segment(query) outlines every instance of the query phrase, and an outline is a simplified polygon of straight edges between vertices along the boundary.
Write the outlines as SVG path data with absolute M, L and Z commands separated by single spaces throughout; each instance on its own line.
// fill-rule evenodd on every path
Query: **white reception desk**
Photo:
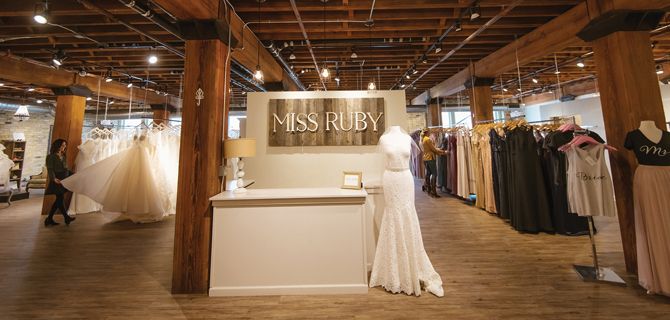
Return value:
M 225 192 L 211 198 L 214 209 L 209 296 L 289 295 L 300 294 L 348 294 L 367 293 L 366 228 L 364 203 L 367 195 L 364 190 L 347 190 L 336 188 L 312 188 L 308 189 L 250 189 L 244 194 Z

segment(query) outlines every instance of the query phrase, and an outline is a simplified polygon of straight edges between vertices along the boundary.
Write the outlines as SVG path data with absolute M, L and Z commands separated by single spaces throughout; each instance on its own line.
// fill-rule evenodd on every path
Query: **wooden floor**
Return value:
M 452 198 L 431 199 L 418 192 L 417 203 L 426 248 L 435 267 L 444 281 L 445 295 L 442 299 L 429 294 L 417 297 L 388 293 L 378 288 L 371 289 L 367 295 L 321 296 L 290 296 L 215 298 L 197 295 L 171 296 L 170 291 L 171 263 L 174 219 L 154 224 L 138 225 L 130 223 L 107 224 L 100 214 L 82 215 L 70 226 L 44 228 L 39 213 L 41 198 L 18 201 L 8 209 L 0 209 L 0 319 L 197 319 L 210 318 L 253 319 L 257 318 L 411 319 L 670 319 L 670 298 L 646 295 L 632 277 L 626 277 L 629 287 L 623 287 L 581 282 L 571 267 L 572 263 L 591 264 L 588 237 L 519 234 L 499 219 Z M 623 259 L 616 220 L 597 221 L 601 232 L 597 237 L 602 265 L 613 266 L 619 274 L 624 274 Z

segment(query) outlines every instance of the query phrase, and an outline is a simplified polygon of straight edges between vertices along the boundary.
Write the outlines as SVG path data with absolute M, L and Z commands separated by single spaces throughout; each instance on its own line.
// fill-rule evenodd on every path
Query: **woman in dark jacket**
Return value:
M 56 199 L 49 212 L 48 216 L 44 222 L 45 226 L 57 225 L 59 224 L 52 219 L 57 210 L 60 210 L 64 218 L 64 222 L 68 225 L 76 218 L 68 216 L 64 203 L 64 197 L 68 190 L 61 184 L 61 180 L 67 178 L 70 174 L 67 164 L 66 156 L 65 152 L 67 147 L 67 142 L 63 139 L 56 139 L 51 146 L 50 153 L 45 160 L 49 178 L 49 183 L 45 192 L 47 195 L 51 194 L 56 196 Z

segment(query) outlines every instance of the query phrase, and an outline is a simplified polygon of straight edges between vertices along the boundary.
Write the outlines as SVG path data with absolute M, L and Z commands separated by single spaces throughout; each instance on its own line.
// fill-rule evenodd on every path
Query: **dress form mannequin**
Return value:
M 651 141 L 655 143 L 659 143 L 660 142 L 662 138 L 663 132 L 661 129 L 657 128 L 654 121 L 648 120 L 643 120 L 640 124 L 639 130 Z

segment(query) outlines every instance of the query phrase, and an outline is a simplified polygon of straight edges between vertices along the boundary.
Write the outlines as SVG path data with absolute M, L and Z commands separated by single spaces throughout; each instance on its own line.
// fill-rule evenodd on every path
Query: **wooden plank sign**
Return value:
M 270 99 L 269 104 L 268 142 L 269 146 L 325 146 L 376 145 L 385 128 L 384 98 L 323 98 L 321 99 Z

